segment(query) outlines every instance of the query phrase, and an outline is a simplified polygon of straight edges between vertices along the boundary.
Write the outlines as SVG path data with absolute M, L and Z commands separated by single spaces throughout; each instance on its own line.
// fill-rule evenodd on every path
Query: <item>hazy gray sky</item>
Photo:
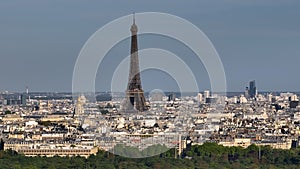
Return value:
M 23 91 L 27 85 L 32 91 L 71 91 L 73 67 L 79 52 L 85 42 L 94 32 L 107 23 L 115 19 L 133 12 L 163 12 L 173 14 L 186 19 L 200 28 L 214 44 L 223 62 L 229 91 L 243 91 L 249 80 L 256 79 L 258 90 L 269 91 L 281 90 L 290 91 L 300 91 L 299 65 L 300 61 L 300 1 L 294 0 L 256 0 L 242 1 L 238 0 L 202 1 L 198 0 L 190 1 L 160 0 L 145 1 L 137 0 L 103 1 L 63 0 L 0 0 L 0 76 L 1 80 L 0 91 Z M 195 56 L 182 44 L 171 39 L 155 36 L 146 35 L 139 37 L 139 48 L 159 47 L 174 52 L 187 62 L 196 75 L 200 90 L 209 89 L 209 85 L 207 74 L 201 62 L 195 60 Z M 97 90 L 109 90 L 112 72 L 120 60 L 129 54 L 129 40 L 125 40 L 112 49 L 100 67 L 96 82 Z M 144 89 L 148 91 L 157 88 L 165 90 L 176 90 L 175 80 L 158 71 L 150 71 L 142 73 Z

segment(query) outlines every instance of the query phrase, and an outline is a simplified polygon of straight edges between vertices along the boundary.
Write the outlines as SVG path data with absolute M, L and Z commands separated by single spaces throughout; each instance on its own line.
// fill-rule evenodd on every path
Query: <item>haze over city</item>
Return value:
M 298 21 L 300 2 L 295 0 L 281 1 L 268 0 L 264 1 L 239 1 L 235 0 L 227 1 L 191 1 L 187 2 L 161 1 L 142 2 L 137 0 L 131 1 L 94 1 L 86 2 L 77 0 L 73 1 L 43 1 L 31 0 L 27 1 L 14 0 L 0 2 L 0 18 L 1 22 L 0 41 L 0 77 L 2 81 L 0 91 L 24 91 L 27 85 L 31 91 L 71 91 L 72 85 L 72 75 L 75 62 L 80 50 L 88 38 L 101 27 L 107 23 L 122 16 L 131 14 L 133 12 L 145 12 L 150 11 L 174 14 L 191 22 L 203 31 L 213 43 L 223 63 L 227 80 L 228 91 L 243 91 L 250 80 L 256 80 L 258 91 L 300 91 L 300 81 L 298 77 L 299 68 L 300 22 Z M 201 62 L 196 60 L 194 54 L 181 43 L 169 38 L 152 35 L 141 35 L 139 39 L 139 49 L 154 47 L 165 49 L 173 52 L 184 60 L 194 72 L 201 92 L 210 88 L 209 79 L 206 71 Z M 99 68 L 96 81 L 96 91 L 110 91 L 110 82 L 113 71 L 119 62 L 129 54 L 130 42 L 128 38 L 115 46 L 107 55 L 104 61 Z M 159 71 L 147 71 L 142 73 L 142 81 L 145 92 L 157 88 L 168 91 L 177 90 L 174 79 Z

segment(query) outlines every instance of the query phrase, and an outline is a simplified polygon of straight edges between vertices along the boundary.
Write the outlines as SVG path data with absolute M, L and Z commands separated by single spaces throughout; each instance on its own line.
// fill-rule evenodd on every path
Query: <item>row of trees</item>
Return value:
M 184 157 L 175 159 L 174 156 L 175 151 L 173 149 L 156 156 L 145 158 L 127 158 L 119 156 L 103 151 L 99 151 L 96 155 L 92 155 L 88 158 L 76 157 L 54 157 L 50 158 L 44 157 L 26 157 L 22 154 L 18 154 L 14 151 L 9 150 L 5 151 L 0 151 L 0 168 L 3 169 L 22 169 L 66 169 L 70 168 L 75 169 L 90 169 L 101 168 L 108 169 L 112 168 L 125 169 L 125 168 L 132 169 L 143 169 L 154 168 L 158 169 L 169 168 L 181 169 L 188 168 L 194 169 L 199 168 L 300 168 L 300 149 L 283 150 L 273 149 L 267 146 L 261 147 L 261 159 L 258 158 L 259 149 L 256 145 L 252 145 L 245 149 L 240 147 L 225 147 L 212 143 L 206 143 L 202 145 L 192 146 L 189 150 L 184 152 Z

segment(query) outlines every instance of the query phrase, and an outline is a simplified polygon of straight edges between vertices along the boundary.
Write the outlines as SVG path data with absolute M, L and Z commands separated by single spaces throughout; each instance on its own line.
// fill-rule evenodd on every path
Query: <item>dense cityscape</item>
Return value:
M 191 96 L 177 97 L 175 93 L 170 93 L 167 97 L 158 92 L 150 95 L 150 111 L 127 115 L 123 113 L 120 99 L 109 100 L 111 93 L 98 93 L 98 100 L 107 100 L 90 103 L 83 95 L 73 102 L 71 93 L 31 93 L 27 92 L 21 93 L 13 93 L 5 92 L 1 94 L 1 139 L 4 144 L 4 150 L 12 149 L 27 156 L 45 155 L 49 157 L 57 155 L 62 156 L 79 156 L 87 157 L 92 154 L 96 154 L 98 150 L 112 151 L 116 145 L 122 144 L 142 150 L 153 145 L 160 144 L 169 148 L 177 148 L 177 153 L 175 157 L 180 157 L 182 152 L 190 145 L 200 145 L 206 142 L 214 142 L 224 146 L 240 146 L 245 148 L 253 144 L 260 146 L 268 145 L 277 149 L 287 149 L 299 147 L 299 122 L 300 118 L 298 97 L 295 93 L 283 92 L 277 95 L 269 93 L 265 94 L 257 93 L 255 82 L 251 81 L 244 94 L 228 97 L 213 95 L 206 91 Z M 224 110 L 219 115 L 212 118 L 209 114 L 217 110 L 218 100 L 225 100 Z M 125 151 L 119 155 L 132 156 Z M 149 156 L 158 154 L 144 154 Z

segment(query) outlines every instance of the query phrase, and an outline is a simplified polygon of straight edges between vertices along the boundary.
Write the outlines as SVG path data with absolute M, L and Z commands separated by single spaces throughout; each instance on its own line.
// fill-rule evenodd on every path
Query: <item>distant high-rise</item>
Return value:
M 207 100 L 205 99 L 210 97 L 210 91 L 206 90 L 202 93 L 205 93 L 203 94 L 204 96 L 204 100 Z
M 174 93 L 172 93 L 168 95 L 168 101 L 175 101 L 176 97 L 176 94 Z
M 255 83 L 255 80 L 251 81 L 249 83 L 249 97 L 253 98 L 254 97 L 257 95 L 257 91 Z
M 133 23 L 130 30 L 131 30 L 131 49 L 130 64 L 130 68 L 128 84 L 126 92 L 126 98 L 124 107 L 125 111 L 143 111 L 147 110 L 146 103 L 144 95 L 144 92 L 142 88 L 140 75 L 139 64 L 138 52 L 137 33 L 138 29 L 136 24 L 135 23 L 135 16 L 133 16 Z
M 20 98 L 21 96 L 21 104 L 24 106 L 26 106 L 27 98 L 27 94 L 21 94 Z
M 245 92 L 245 97 L 248 98 L 249 98 L 249 89 L 250 88 L 246 87 Z
M 203 102 L 203 97 L 202 93 L 198 93 L 197 98 L 198 98 L 198 102 L 201 103 Z

